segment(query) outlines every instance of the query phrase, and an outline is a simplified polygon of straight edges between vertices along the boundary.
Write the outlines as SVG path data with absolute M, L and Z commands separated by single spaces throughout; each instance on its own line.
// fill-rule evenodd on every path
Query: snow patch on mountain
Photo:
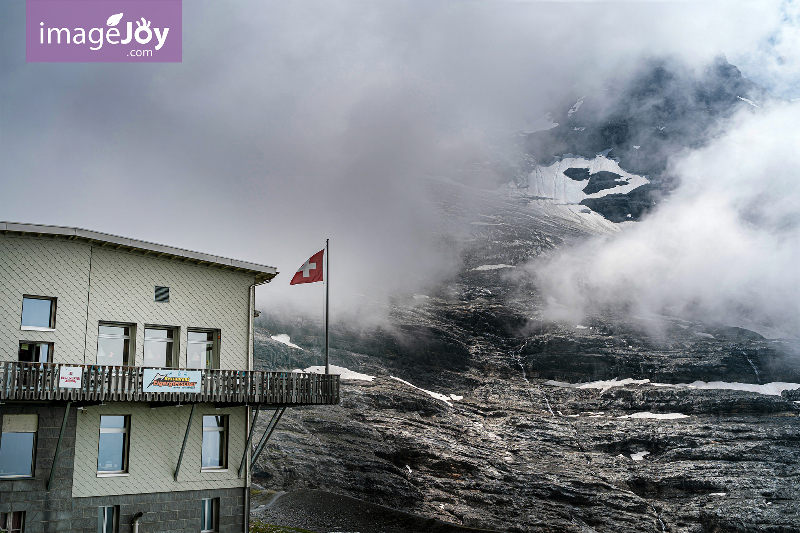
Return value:
M 632 385 L 650 385 L 658 387 L 667 387 L 712 390 L 738 390 L 768 395 L 780 396 L 782 391 L 800 389 L 800 383 L 778 382 L 773 382 L 765 384 L 756 384 L 718 381 L 712 382 L 696 381 L 691 383 L 673 384 L 653 383 L 648 379 L 636 380 L 631 378 L 621 379 L 615 378 L 611 380 L 603 380 L 592 382 L 574 384 L 552 380 L 545 381 L 546 385 L 562 387 L 587 389 L 589 388 L 600 389 L 602 394 L 614 387 L 622 387 Z
M 566 157 L 547 166 L 537 166 L 528 176 L 527 192 L 530 196 L 562 202 L 568 204 L 579 204 L 583 200 L 589 198 L 598 198 L 611 194 L 626 194 L 640 186 L 650 183 L 647 178 L 627 172 L 620 167 L 618 162 L 601 154 L 592 159 L 588 159 L 580 157 Z M 578 180 L 568 177 L 564 172 L 570 169 L 587 169 L 591 176 L 601 171 L 610 172 L 619 176 L 617 185 L 587 194 L 584 190 L 589 183 L 585 180 Z
M 624 419 L 646 419 L 669 420 L 679 419 L 684 418 L 688 418 L 689 416 L 684 414 L 678 413 L 662 413 L 642 412 L 632 413 L 634 414 L 620 416 L 617 418 Z
M 501 269 L 510 268 L 516 268 L 512 265 L 502 264 L 494 264 L 490 265 L 482 265 L 472 269 L 474 271 L 484 271 Z
M 366 374 L 356 372 L 346 368 L 334 365 L 330 365 L 330 374 L 334 374 L 339 375 L 341 380 L 350 380 L 373 381 L 374 377 Z M 325 366 L 312 366 L 303 370 L 297 369 L 292 372 L 301 372 L 319 374 L 325 374 Z
M 746 98 L 740 97 L 742 96 L 738 96 L 736 97 L 754 107 L 758 108 L 761 106 L 759 106 L 752 101 Z
M 574 104 L 568 112 L 568 117 L 577 112 L 583 103 L 586 96 L 583 96 Z
M 534 133 L 540 131 L 545 131 L 557 127 L 559 124 L 553 121 L 552 113 L 547 113 L 539 118 L 528 123 L 526 127 L 524 128 L 523 133 L 527 134 Z
M 273 340 L 294 348 L 303 350 L 301 347 L 295 344 L 290 341 L 290 336 L 286 334 L 280 334 L 276 335 L 272 335 L 270 338 Z
M 400 378 L 393 376 L 389 376 L 393 379 L 400 382 L 413 388 L 421 391 L 427 394 L 436 399 L 440 400 L 449 405 L 452 406 L 452 401 L 458 401 L 463 399 L 463 396 L 452 394 L 447 395 L 438 393 L 421 388 L 414 385 Z

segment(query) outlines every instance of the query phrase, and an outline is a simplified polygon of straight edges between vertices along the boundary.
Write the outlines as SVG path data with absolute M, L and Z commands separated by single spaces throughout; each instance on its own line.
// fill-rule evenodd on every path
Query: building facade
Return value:
M 249 505 L 249 467 L 254 439 L 254 415 L 296 405 L 338 402 L 338 376 L 253 372 L 252 336 L 256 285 L 270 281 L 277 273 L 274 268 L 73 228 L 0 223 L 0 529 L 13 532 L 78 531 L 108 533 L 137 530 L 145 532 L 245 532 Z

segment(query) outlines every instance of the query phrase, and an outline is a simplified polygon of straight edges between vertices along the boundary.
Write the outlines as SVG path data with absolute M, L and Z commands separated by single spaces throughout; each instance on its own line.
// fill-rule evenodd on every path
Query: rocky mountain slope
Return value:
M 623 227 L 600 208 L 544 198 L 521 180 L 495 191 L 478 190 L 451 179 L 432 180 L 429 190 L 441 208 L 443 241 L 462 257 L 459 272 L 419 294 L 398 295 L 386 306 L 376 303 L 376 312 L 387 317 L 380 327 L 338 322 L 331 330 L 332 364 L 373 376 L 374 380 L 344 380 L 340 406 L 288 410 L 253 472 L 254 481 L 273 491 L 319 489 L 469 527 L 518 532 L 787 532 L 800 530 L 800 367 L 800 341 L 725 324 L 690 321 L 669 314 L 640 316 L 623 309 L 601 309 L 577 323 L 549 321 L 527 262 L 595 235 L 612 235 Z M 698 78 L 675 75 L 657 66 L 627 101 L 633 111 L 593 112 L 589 98 L 565 117 L 568 125 L 585 115 L 598 117 L 587 130 L 540 131 L 551 139 L 543 153 L 529 152 L 543 169 L 545 154 L 571 152 L 573 160 L 605 158 L 631 177 L 647 175 L 660 191 L 669 191 L 669 177 L 657 154 L 647 155 L 647 169 L 635 167 L 635 149 L 623 147 L 663 135 L 673 143 L 701 142 L 702 132 L 744 98 L 753 101 L 759 90 L 722 62 Z M 321 364 L 322 331 L 318 320 L 266 313 L 256 323 L 256 357 L 258 368 L 291 370 Z M 584 196 L 626 185 L 605 170 L 573 161 L 558 179 L 580 182 Z M 611 115 L 625 118 L 626 125 L 603 130 Z M 302 523 L 304 528 L 326 532 L 326 523 Z M 685 130 L 690 117 L 698 129 Z M 626 200 L 620 213 L 632 213 Z

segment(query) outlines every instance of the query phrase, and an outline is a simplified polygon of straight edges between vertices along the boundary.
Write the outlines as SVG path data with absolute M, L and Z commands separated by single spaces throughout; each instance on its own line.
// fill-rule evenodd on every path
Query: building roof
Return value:
M 200 265 L 217 266 L 221 268 L 254 275 L 256 284 L 266 283 L 278 274 L 277 269 L 273 267 L 163 245 L 78 228 L 9 222 L 0 222 L 0 233 L 5 234 L 10 233 L 40 236 L 63 237 L 68 240 L 72 240 L 112 247 L 115 249 L 133 252 L 139 252 L 145 255 L 153 254 L 157 257 L 161 257 Z

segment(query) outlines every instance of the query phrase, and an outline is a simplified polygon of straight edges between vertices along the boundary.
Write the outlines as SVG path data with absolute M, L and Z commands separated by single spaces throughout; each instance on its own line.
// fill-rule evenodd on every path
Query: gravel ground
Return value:
M 463 527 L 373 504 L 354 498 L 317 490 L 299 490 L 287 493 L 275 493 L 263 492 L 253 495 L 251 506 L 251 518 L 277 525 L 307 529 L 321 533 L 446 533 L 488 531 Z

